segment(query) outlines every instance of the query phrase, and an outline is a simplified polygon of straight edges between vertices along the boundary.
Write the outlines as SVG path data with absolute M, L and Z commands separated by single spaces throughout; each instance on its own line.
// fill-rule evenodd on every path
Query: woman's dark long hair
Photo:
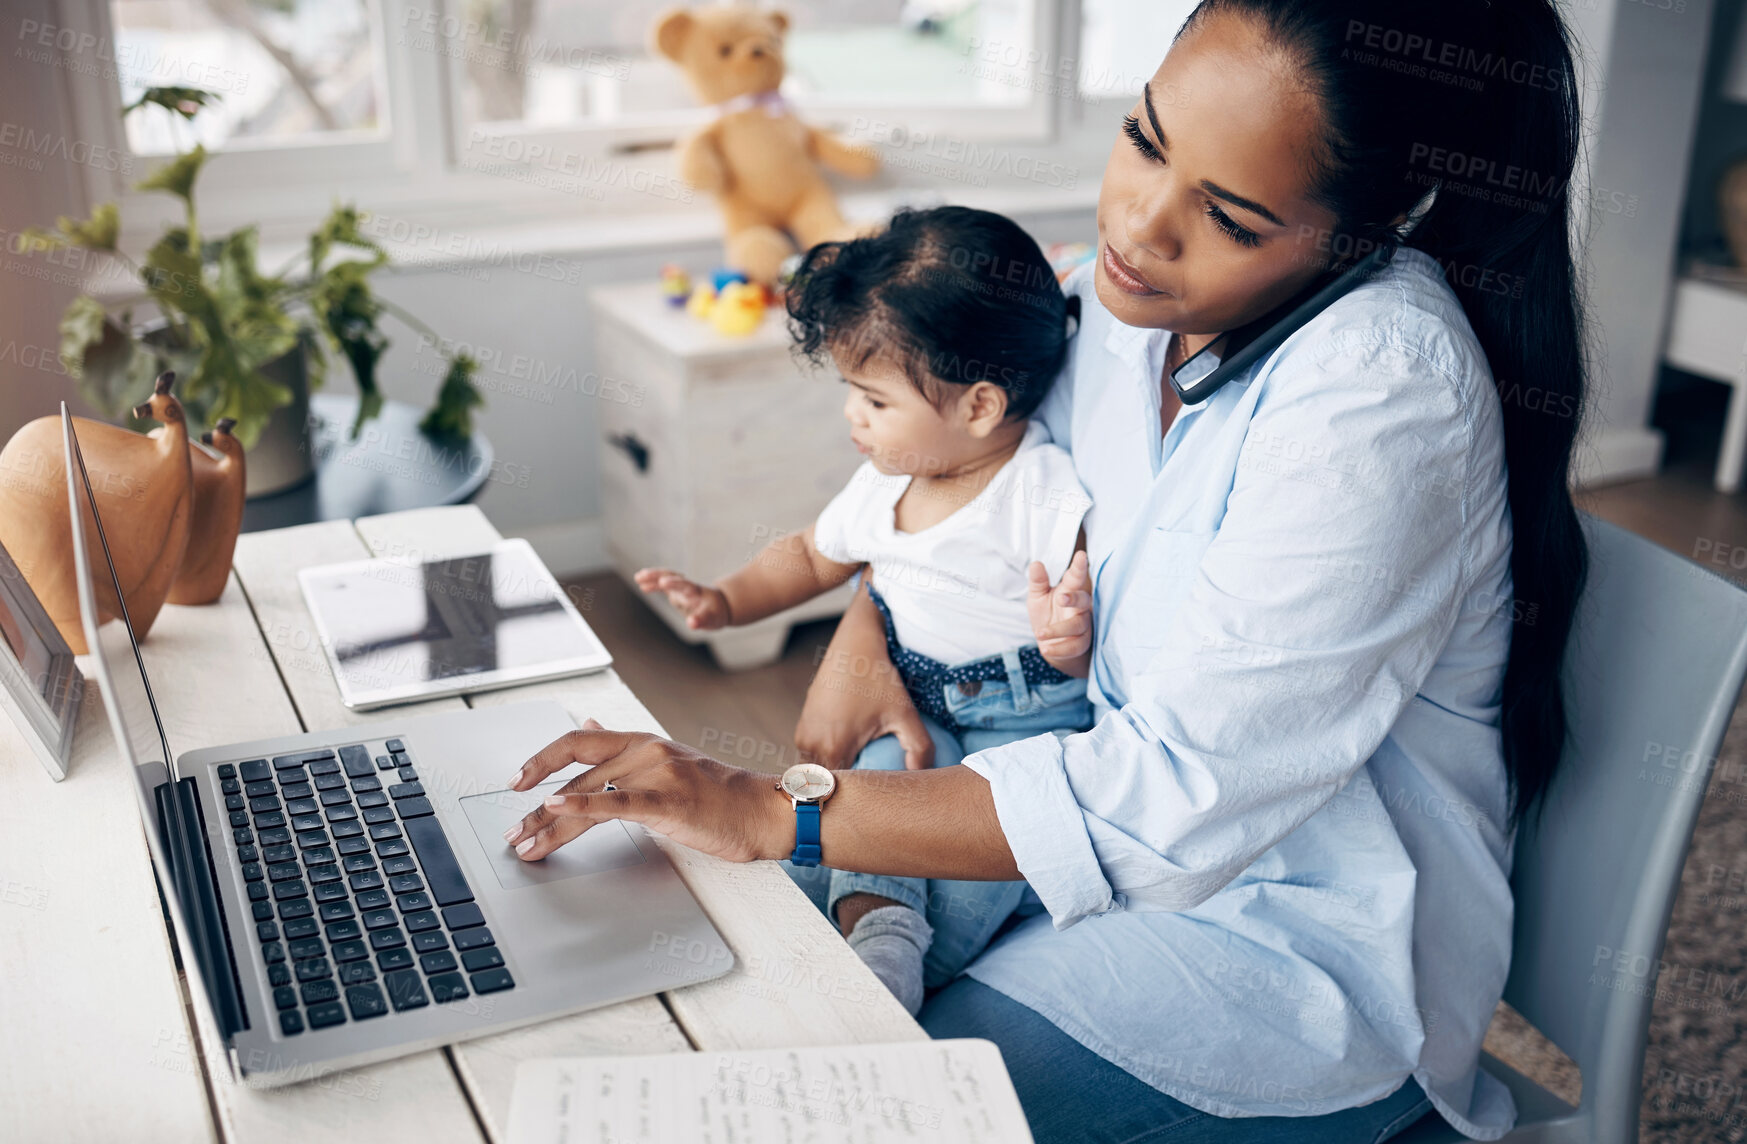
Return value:
M 1439 261 L 1487 357 L 1501 399 L 1512 527 L 1513 622 L 1502 695 L 1502 738 L 1515 822 L 1539 805 L 1560 760 L 1568 727 L 1559 673 L 1587 567 L 1587 550 L 1569 490 L 1569 468 L 1586 391 L 1581 306 L 1570 244 L 1571 180 L 1579 146 L 1580 108 L 1569 35 L 1550 0 L 1203 0 L 1179 36 L 1217 12 L 1249 17 L 1297 69 L 1323 110 L 1321 146 L 1316 149 L 1311 196 L 1340 219 L 1334 250 L 1345 242 L 1358 251 L 1381 239 L 1434 187 L 1435 199 L 1405 242 Z

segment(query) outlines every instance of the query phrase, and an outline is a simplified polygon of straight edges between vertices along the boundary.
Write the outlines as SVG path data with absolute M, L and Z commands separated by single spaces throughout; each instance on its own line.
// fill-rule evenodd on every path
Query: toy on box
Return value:
M 686 302 L 685 307 L 688 314 L 701 320 L 708 320 L 716 299 L 716 292 L 708 283 L 697 285 Z
M 710 319 L 712 326 L 720 333 L 732 336 L 746 336 L 754 331 L 762 320 L 767 305 L 766 294 L 763 286 L 745 282 L 731 282 L 720 291 L 711 310 Z
M 870 177 L 879 167 L 873 153 L 799 121 L 779 91 L 784 75 L 783 40 L 789 21 L 781 12 L 734 4 L 670 10 L 657 18 L 651 31 L 654 50 L 679 66 L 699 99 L 716 111 L 715 121 L 677 146 L 678 175 L 692 187 L 717 195 L 724 218 L 726 262 L 759 284 L 776 285 L 784 260 L 798 249 L 854 237 L 859 231 L 844 219 L 823 171 L 828 170 L 854 177 Z
M 764 312 L 774 301 L 774 294 L 761 284 L 748 281 L 746 275 L 733 270 L 717 270 L 710 283 L 699 283 L 684 304 L 689 315 L 709 322 L 718 332 L 731 336 L 745 336 L 754 331 L 762 320 Z
M 692 289 L 690 277 L 683 268 L 673 264 L 667 264 L 662 267 L 660 279 L 662 293 L 669 305 L 677 308 L 684 307 L 688 302 Z
M 719 294 L 728 286 L 735 283 L 745 283 L 749 281 L 748 276 L 743 272 L 728 268 L 720 268 L 712 274 L 711 284 L 715 292 Z

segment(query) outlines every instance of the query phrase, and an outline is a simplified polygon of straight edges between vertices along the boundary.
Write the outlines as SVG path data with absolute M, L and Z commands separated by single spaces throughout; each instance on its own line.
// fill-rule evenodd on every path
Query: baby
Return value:
M 878 235 L 813 247 L 796 273 L 786 301 L 802 350 L 815 362 L 833 361 L 849 388 L 844 411 L 853 443 L 868 459 L 805 532 L 778 540 L 739 570 L 708 587 L 667 569 L 642 569 L 635 580 L 645 592 L 663 592 L 697 630 L 752 623 L 831 589 L 861 572 L 885 621 L 889 653 L 936 744 L 936 765 L 951 765 L 977 750 L 1044 733 L 1071 734 L 1091 725 L 1085 685 L 1091 651 L 1090 592 L 1080 521 L 1090 505 L 1067 453 L 1030 419 L 1065 361 L 1074 315 L 1039 247 L 1017 224 L 997 214 L 960 207 L 902 212 Z M 791 874 L 844 929 L 852 947 L 914 1015 L 925 989 L 947 983 L 983 949 L 1026 894 L 1026 884 L 904 878 L 790 868 Z M 903 769 L 904 752 L 890 735 L 867 746 L 856 768 Z M 857 902 L 840 917 L 837 905 L 854 894 Z

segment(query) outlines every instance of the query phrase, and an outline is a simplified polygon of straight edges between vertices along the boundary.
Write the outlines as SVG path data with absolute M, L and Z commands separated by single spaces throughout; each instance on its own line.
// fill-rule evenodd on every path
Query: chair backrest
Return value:
M 1747 783 L 1747 773 L 1711 773 L 1747 671 L 1747 591 L 1610 523 L 1585 519 L 1593 564 L 1564 668 L 1572 737 L 1539 819 L 1520 829 L 1514 857 L 1515 934 L 1505 999 L 1574 1059 L 1583 1072 L 1585 1138 L 1605 1142 L 1636 1140 L 1642 1068 L 1651 1008 L 1660 973 L 1690 968 L 1661 966 L 1663 943 L 1692 831 L 1709 782 Z

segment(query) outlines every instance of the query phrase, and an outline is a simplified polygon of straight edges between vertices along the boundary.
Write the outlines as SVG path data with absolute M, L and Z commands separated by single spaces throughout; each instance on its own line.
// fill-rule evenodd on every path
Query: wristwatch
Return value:
M 810 867 L 819 865 L 822 857 L 820 842 L 820 814 L 823 803 L 835 793 L 836 783 L 833 771 L 814 763 L 801 763 L 789 767 L 782 775 L 775 789 L 791 798 L 796 812 L 796 844 L 790 859 L 794 865 Z

